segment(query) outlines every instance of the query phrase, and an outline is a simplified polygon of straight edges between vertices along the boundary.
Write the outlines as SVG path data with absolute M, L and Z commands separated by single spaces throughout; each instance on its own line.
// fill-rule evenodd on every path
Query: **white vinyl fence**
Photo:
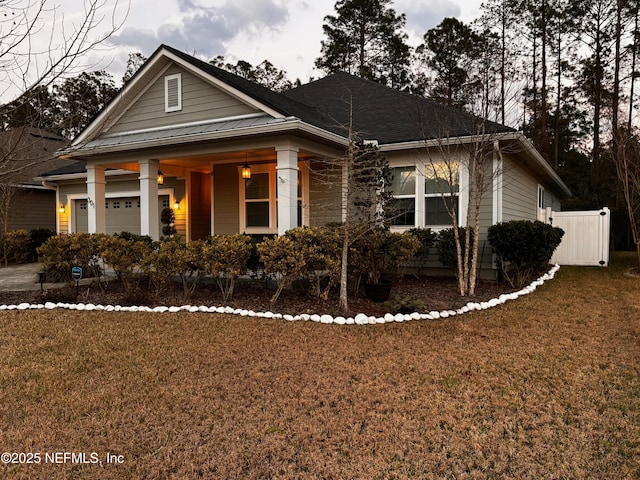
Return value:
M 610 210 L 606 207 L 601 210 L 593 211 L 555 212 L 547 209 L 546 215 L 548 223 L 563 229 L 565 233 L 561 243 L 553 255 L 551 262 L 563 265 L 588 266 L 608 266 L 609 258 Z

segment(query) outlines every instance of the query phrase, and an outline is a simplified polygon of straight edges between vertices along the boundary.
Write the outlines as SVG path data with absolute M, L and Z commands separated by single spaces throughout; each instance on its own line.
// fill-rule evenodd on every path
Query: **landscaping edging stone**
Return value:
M 518 292 L 503 294 L 498 297 L 485 302 L 470 302 L 456 310 L 432 311 L 428 313 L 394 314 L 388 313 L 381 317 L 369 316 L 361 312 L 353 317 L 348 317 L 314 314 L 291 315 L 269 312 L 257 312 L 250 310 L 218 306 L 196 306 L 188 305 L 167 307 L 167 306 L 150 307 L 142 306 L 99 305 L 79 303 L 75 304 L 47 302 L 43 304 L 35 304 L 23 303 L 16 305 L 0 305 L 0 311 L 7 310 L 23 310 L 44 309 L 49 310 L 62 309 L 85 311 L 169 313 L 183 312 L 200 313 L 217 313 L 259 318 L 274 319 L 282 319 L 288 321 L 310 321 L 325 324 L 348 325 L 366 325 L 403 322 L 419 320 L 435 320 L 463 314 L 478 310 L 484 310 L 495 307 L 533 292 L 547 281 L 553 279 L 560 267 L 557 263 L 545 274 Z

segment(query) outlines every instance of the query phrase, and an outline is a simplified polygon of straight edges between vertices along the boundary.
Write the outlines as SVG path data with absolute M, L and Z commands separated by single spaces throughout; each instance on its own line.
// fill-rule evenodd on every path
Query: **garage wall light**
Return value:
M 61 203 L 58 210 L 61 214 L 65 213 L 65 205 Z

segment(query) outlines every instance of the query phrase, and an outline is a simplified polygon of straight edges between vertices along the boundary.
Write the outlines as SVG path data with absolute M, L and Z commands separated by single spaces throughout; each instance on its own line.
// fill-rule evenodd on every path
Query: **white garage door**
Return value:
M 139 197 L 119 197 L 106 199 L 106 226 L 107 234 L 119 233 L 124 231 L 133 233 L 140 234 L 140 202 Z M 75 201 L 75 214 L 76 232 L 88 232 L 88 219 L 87 200 L 83 199 Z M 159 205 L 159 211 L 169 206 L 169 195 L 163 195 L 158 197 Z

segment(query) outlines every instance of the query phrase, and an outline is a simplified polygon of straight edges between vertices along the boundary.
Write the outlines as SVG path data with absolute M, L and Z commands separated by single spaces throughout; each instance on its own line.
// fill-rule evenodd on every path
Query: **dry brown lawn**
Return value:
M 640 280 L 621 276 L 626 259 L 607 269 L 562 268 L 556 278 L 531 295 L 493 309 L 441 320 L 370 326 L 341 326 L 203 314 L 159 314 L 61 311 L 4 311 L 0 316 L 0 451 L 22 453 L 12 459 L 25 461 L 39 453 L 40 464 L 0 464 L 0 477 L 14 479 L 232 479 L 465 479 L 469 478 L 602 479 L 640 479 Z M 122 456 L 108 464 L 107 454 Z

